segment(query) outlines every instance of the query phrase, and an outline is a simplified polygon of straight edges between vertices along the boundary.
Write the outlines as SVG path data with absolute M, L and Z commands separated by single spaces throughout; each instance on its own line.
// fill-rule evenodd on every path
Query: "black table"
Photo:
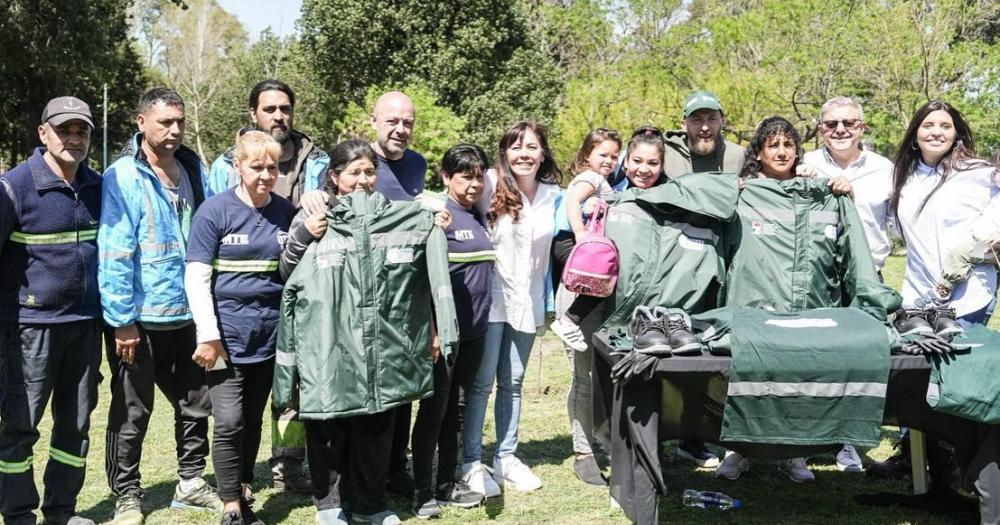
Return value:
M 728 383 L 730 357 L 709 355 L 664 357 L 658 360 L 653 381 L 634 380 L 624 384 L 612 383 L 610 375 L 611 366 L 621 357 L 612 353 L 607 331 L 599 331 L 593 336 L 595 390 L 600 389 L 603 406 L 595 407 L 595 413 L 610 414 L 612 470 L 610 491 L 631 520 L 638 523 L 658 523 L 658 499 L 666 491 L 659 460 L 659 442 L 671 439 L 687 439 L 718 443 Z M 925 396 L 931 368 L 929 361 L 921 356 L 893 356 L 886 396 L 884 422 L 934 434 L 955 447 L 964 470 L 964 484 L 971 490 L 974 483 L 980 492 L 981 512 L 985 521 L 989 515 L 1000 519 L 1000 433 L 997 427 L 934 411 L 926 404 Z M 744 443 L 719 443 L 730 449 L 748 455 L 764 458 L 802 457 L 837 449 L 839 444 L 824 446 L 768 445 Z M 917 438 L 915 459 L 919 460 L 921 440 Z M 921 470 L 914 483 L 924 474 L 923 465 L 914 465 Z

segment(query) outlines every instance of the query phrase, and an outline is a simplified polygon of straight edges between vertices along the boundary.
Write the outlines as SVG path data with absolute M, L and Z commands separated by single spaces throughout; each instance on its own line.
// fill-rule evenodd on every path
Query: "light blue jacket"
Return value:
M 329 161 L 328 155 L 319 148 L 314 145 L 309 137 L 297 131 L 292 131 L 289 140 L 295 141 L 297 153 L 291 171 L 288 175 L 291 188 L 289 195 L 281 195 L 297 206 L 300 196 L 309 191 L 320 188 L 325 177 Z M 233 165 L 233 158 L 234 148 L 230 147 L 212 163 L 208 179 L 208 186 L 212 194 L 221 193 L 239 184 L 239 177 Z
M 175 209 L 161 183 L 153 171 L 140 147 L 142 135 L 137 133 L 123 150 L 120 156 L 103 174 L 101 221 L 97 238 L 99 252 L 98 281 L 104 320 L 113 327 L 126 326 L 135 322 L 169 323 L 192 319 L 185 293 L 184 278 L 187 231 L 183 231 Z M 205 168 L 196 154 L 184 145 L 174 155 L 190 176 L 194 195 L 194 209 L 212 194 L 207 185 Z

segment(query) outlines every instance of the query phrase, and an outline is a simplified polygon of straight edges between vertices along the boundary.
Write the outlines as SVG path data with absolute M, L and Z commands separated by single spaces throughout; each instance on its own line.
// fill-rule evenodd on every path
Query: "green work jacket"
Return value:
M 795 312 L 808 309 L 849 306 L 862 308 L 882 320 L 900 306 L 900 295 L 879 280 L 861 222 L 850 197 L 833 195 L 827 187 L 827 179 L 795 177 L 784 181 L 769 179 L 748 179 L 740 194 L 736 221 L 727 224 L 724 234 L 728 264 L 725 294 L 725 306 L 762 306 L 781 312 Z
M 391 202 L 379 193 L 356 192 L 343 198 L 327 212 L 328 228 L 322 239 L 311 244 L 285 285 L 282 298 L 272 402 L 276 409 L 297 408 L 302 419 L 325 419 L 377 413 L 432 394 L 432 361 L 430 355 L 431 322 L 436 321 L 443 359 L 451 359 L 459 336 L 448 270 L 447 243 L 443 230 L 433 225 L 433 213 L 415 202 Z
M 607 236 L 614 241 L 619 252 L 620 272 L 615 291 L 605 311 L 609 314 L 603 325 L 608 328 L 622 327 L 627 324 L 635 307 L 642 305 L 680 308 L 690 313 L 696 313 L 718 306 L 725 277 L 724 260 L 720 251 L 722 221 L 731 220 L 735 212 L 738 193 L 737 179 L 734 174 L 698 173 L 683 176 L 647 190 L 631 188 L 616 196 L 609 210 L 606 231 Z

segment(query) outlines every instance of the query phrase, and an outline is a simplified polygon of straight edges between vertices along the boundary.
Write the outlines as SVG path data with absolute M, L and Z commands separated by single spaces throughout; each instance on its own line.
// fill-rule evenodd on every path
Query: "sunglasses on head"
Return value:
M 653 136 L 662 137 L 663 136 L 662 131 L 658 128 L 651 126 L 644 126 L 635 130 L 632 135 L 633 138 L 639 136 Z
M 825 130 L 832 131 L 836 130 L 841 125 L 843 125 L 845 129 L 854 129 L 860 127 L 864 122 L 860 119 L 842 119 L 840 120 L 825 120 L 820 123 Z

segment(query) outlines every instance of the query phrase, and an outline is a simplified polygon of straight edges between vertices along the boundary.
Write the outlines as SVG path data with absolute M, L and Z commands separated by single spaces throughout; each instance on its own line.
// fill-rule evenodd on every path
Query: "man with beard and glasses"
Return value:
M 664 159 L 664 170 L 668 177 L 673 178 L 689 173 L 696 173 L 716 171 L 739 173 L 743 165 L 744 149 L 738 145 L 723 139 L 721 132 L 726 123 L 721 105 L 717 97 L 709 91 L 696 91 L 686 98 L 683 110 L 682 131 L 667 132 L 665 140 L 667 147 Z
M 320 188 L 329 160 L 327 154 L 313 143 L 309 137 L 294 128 L 295 93 L 287 84 L 275 79 L 266 79 L 255 85 L 250 92 L 248 109 L 253 128 L 271 134 L 282 146 L 281 157 L 279 161 L 279 177 L 273 192 L 299 206 L 299 198 L 305 193 Z M 219 193 L 237 186 L 240 180 L 233 166 L 233 148 L 229 148 L 212 163 L 209 184 L 214 193 Z
M 285 83 L 275 79 L 266 79 L 256 84 L 250 92 L 248 110 L 255 129 L 270 134 L 282 147 L 278 165 L 278 179 L 272 192 L 290 201 L 298 208 L 303 195 L 321 187 L 329 162 L 329 156 L 313 143 L 310 138 L 293 127 L 295 99 L 294 91 Z M 278 489 L 285 489 L 304 494 L 311 494 L 312 488 L 308 470 L 304 467 L 305 455 L 305 430 L 295 411 L 291 409 L 279 412 L 272 410 L 272 455 L 270 462 L 273 486 Z M 216 159 L 212 165 L 209 184 L 217 193 L 239 185 L 239 176 L 234 167 L 233 160 L 235 146 Z

